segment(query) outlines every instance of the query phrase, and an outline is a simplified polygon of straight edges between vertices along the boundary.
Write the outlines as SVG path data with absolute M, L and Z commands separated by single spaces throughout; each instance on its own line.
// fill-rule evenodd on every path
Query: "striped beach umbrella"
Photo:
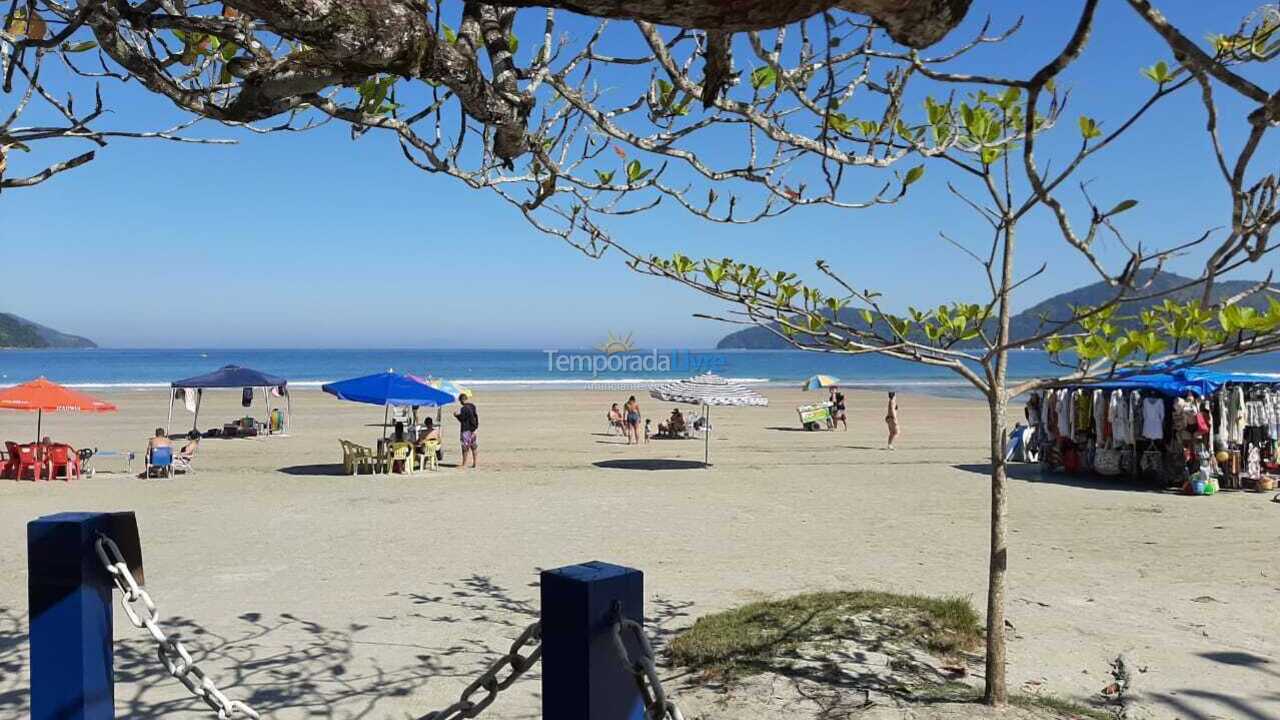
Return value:
M 838 386 L 841 382 L 840 379 L 830 375 L 820 374 L 812 376 L 806 380 L 801 389 L 807 391 Z
M 710 372 L 688 379 L 660 384 L 650 389 L 650 396 L 659 400 L 699 405 L 703 406 L 704 418 L 707 424 L 704 430 L 704 465 L 709 467 L 709 441 L 710 435 L 709 406 L 768 406 L 768 399 L 743 385 L 729 381 Z

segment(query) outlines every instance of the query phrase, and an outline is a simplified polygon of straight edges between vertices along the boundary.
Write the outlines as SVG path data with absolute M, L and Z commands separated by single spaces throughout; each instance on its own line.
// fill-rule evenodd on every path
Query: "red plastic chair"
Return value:
M 18 475 L 19 460 L 20 452 L 18 444 L 11 441 L 6 441 L 5 444 L 7 456 L 2 469 L 0 469 L 0 478 L 12 479 L 16 479 Z
M 39 481 L 47 463 L 44 448 L 38 444 L 18 445 L 19 465 L 17 470 L 16 479 L 23 479 L 29 473 L 33 481 Z
M 61 478 L 66 482 L 73 478 L 78 479 L 82 476 L 78 454 L 71 446 L 64 444 L 54 444 L 48 450 L 47 461 L 49 477 L 50 480 Z

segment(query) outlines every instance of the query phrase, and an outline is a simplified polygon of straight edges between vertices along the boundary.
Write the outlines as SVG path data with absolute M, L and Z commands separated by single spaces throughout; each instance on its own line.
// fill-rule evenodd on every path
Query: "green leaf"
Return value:
M 595 170 L 595 173 L 600 183 L 606 185 L 610 184 L 615 174 L 615 171 L 604 172 L 599 170 Z
M 752 87 L 757 90 L 775 85 L 777 80 L 777 73 L 771 66 L 763 66 L 755 70 L 751 73 L 750 80 Z
M 222 47 L 220 53 L 224 62 L 228 62 L 234 58 L 239 48 L 235 43 L 227 42 Z
M 1105 212 L 1104 217 L 1109 217 L 1126 211 L 1131 209 L 1137 205 L 1138 201 L 1131 199 L 1127 199 L 1119 203 L 1106 213 Z
M 860 309 L 860 315 L 863 320 L 868 326 L 872 326 L 874 318 L 872 312 L 868 309 Z
M 626 164 L 627 177 L 629 182 L 634 183 L 644 178 L 650 171 L 642 168 L 639 160 L 633 160 Z
M 841 113 L 836 112 L 832 112 L 827 114 L 827 122 L 829 126 L 842 133 L 848 134 L 853 127 L 854 121 Z
M 1102 132 L 1095 120 L 1087 116 L 1081 116 L 1079 119 L 1079 125 L 1081 132 L 1083 138 L 1087 141 L 1101 136 Z
M 93 41 L 81 41 L 83 42 L 71 43 L 63 43 L 61 46 L 61 51 L 69 53 L 78 53 L 87 51 L 98 47 L 97 43 Z
M 908 186 L 916 182 L 922 178 L 925 172 L 925 168 L 923 164 L 911 168 L 906 174 L 903 181 L 904 186 Z
M 1165 84 L 1173 78 L 1170 73 L 1168 64 L 1164 61 L 1160 61 L 1149 68 L 1142 68 L 1141 73 L 1159 85 Z
M 441 28 L 446 41 L 450 44 L 456 44 L 458 39 L 455 31 L 448 25 L 442 23 Z
M 519 39 L 513 32 L 507 36 L 507 45 L 509 52 L 513 55 L 517 52 L 519 45 Z

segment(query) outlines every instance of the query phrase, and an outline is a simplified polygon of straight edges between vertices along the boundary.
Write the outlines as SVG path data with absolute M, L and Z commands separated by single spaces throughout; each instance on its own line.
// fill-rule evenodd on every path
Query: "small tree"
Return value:
M 621 250 L 635 270 L 676 282 L 734 306 L 732 313 L 706 318 L 768 328 L 798 349 L 852 355 L 872 353 L 951 370 L 974 386 L 988 402 L 991 475 L 991 527 L 987 613 L 986 701 L 997 704 L 1005 701 L 1004 579 L 1007 566 L 1006 413 L 1011 397 L 1069 381 L 1086 384 L 1154 365 L 1211 364 L 1231 357 L 1280 349 L 1280 306 L 1269 280 L 1228 298 L 1214 293 L 1214 279 L 1258 260 L 1270 252 L 1269 235 L 1279 220 L 1274 174 L 1246 184 L 1250 163 L 1264 133 L 1280 119 L 1280 95 L 1259 90 L 1232 69 L 1242 64 L 1272 61 L 1280 52 L 1280 12 L 1269 10 L 1250 16 L 1235 33 L 1214 38 L 1212 51 L 1202 51 L 1143 2 L 1130 3 L 1171 45 L 1179 61 L 1157 63 L 1141 71 L 1155 84 L 1151 95 L 1109 132 L 1094 117 L 1078 116 L 1067 132 L 1079 133 L 1078 148 L 1061 169 L 1051 172 L 1035 158 L 1036 145 L 1064 118 L 1065 93 L 1055 87 L 1055 78 L 1081 55 L 1091 30 L 1097 2 L 1087 1 L 1072 37 L 1060 53 L 1026 79 L 949 74 L 928 69 L 912 54 L 912 67 L 938 81 L 979 87 L 964 99 L 926 97 L 920 120 L 907 120 L 903 109 L 892 126 L 859 122 L 829 111 L 828 125 L 852 141 L 903 148 L 960 171 L 972 187 L 947 186 L 990 227 L 990 240 L 980 252 L 942 234 L 980 267 L 987 285 L 988 297 L 980 303 L 955 302 L 934 308 L 889 312 L 886 299 L 819 260 L 820 283 L 809 283 L 784 270 L 773 270 L 727 258 L 695 260 L 679 253 L 667 258 L 633 252 L 612 239 L 596 236 L 596 241 Z M 1132 198 L 1097 206 L 1083 183 L 1079 186 L 1088 208 L 1080 230 L 1056 193 L 1095 155 L 1132 130 L 1163 99 L 1189 85 L 1199 86 L 1208 114 L 1208 128 L 1218 165 L 1232 197 L 1232 225 L 1207 252 L 1202 275 L 1176 287 L 1156 289 L 1151 281 L 1168 259 L 1209 244 L 1211 231 L 1173 246 L 1153 249 L 1127 240 L 1117 218 L 1139 204 Z M 1111 288 L 1110 297 L 1096 306 L 1074 307 L 1067 317 L 1043 317 L 1036 331 L 1014 337 L 1009 326 L 1016 289 L 1045 270 L 1045 266 L 1018 278 L 1014 262 L 1020 223 L 1034 210 L 1049 209 L 1065 242 L 1079 253 Z M 1214 88 L 1220 83 L 1257 103 L 1247 117 L 1251 130 L 1245 143 L 1231 160 L 1218 137 Z M 1010 350 L 1043 347 L 1065 371 L 1061 376 L 1012 382 L 1008 375 Z M 1096 249 L 1101 233 L 1110 234 L 1128 254 L 1120 270 L 1110 270 Z M 905 173 L 904 186 L 920 180 L 924 167 Z M 1185 303 L 1173 300 L 1194 288 L 1202 298 Z
M 1256 13 L 1205 51 L 1144 0 L 1122 0 L 1172 49 L 1174 60 L 1147 68 L 1154 92 L 1113 130 L 1091 117 L 1076 118 L 1080 144 L 1063 168 L 1052 172 L 1035 157 L 1036 140 L 1063 119 L 1068 96 L 1053 81 L 1080 56 L 1092 29 L 1098 0 L 1081 0 L 1082 14 L 1063 50 L 1044 66 L 988 75 L 952 72 L 955 61 L 1014 32 L 989 34 L 989 22 L 968 40 L 932 57 L 922 52 L 957 27 L 971 0 L 633 0 L 516 0 L 506 5 L 448 0 L 219 0 L 11 0 L 1 42 L 6 76 L 32 77 L 32 93 L 53 103 L 67 123 L 55 136 L 85 137 L 87 123 L 24 63 L 55 47 L 66 68 L 58 80 L 82 89 L 104 77 L 127 79 L 198 117 L 263 132 L 304 130 L 330 121 L 348 123 L 354 140 L 374 131 L 394 136 L 405 158 L 422 170 L 494 192 L 539 228 L 594 256 L 617 246 L 637 269 L 677 281 L 737 306 L 735 320 L 774 327 L 798 347 L 846 353 L 876 353 L 951 368 L 987 396 L 992 417 L 992 527 L 987 700 L 1004 702 L 1003 581 L 1005 561 L 1003 415 L 1010 396 L 1038 385 L 1008 383 L 1008 350 L 1045 343 L 1073 365 L 1069 377 L 1090 378 L 1163 359 L 1208 361 L 1271 347 L 1278 310 L 1245 312 L 1245 297 L 1217 298 L 1215 278 L 1266 256 L 1277 213 L 1277 180 L 1252 168 L 1265 133 L 1280 121 L 1280 95 L 1249 78 L 1250 69 L 1274 60 L 1280 47 L 1275 9 Z M 927 162 L 966 178 L 972 187 L 952 191 L 991 224 L 991 242 L 982 252 L 966 250 L 985 272 L 988 300 L 894 315 L 875 292 L 857 289 L 823 262 L 824 289 L 732 260 L 661 259 L 626 250 L 609 232 L 610 220 L 670 202 L 714 223 L 752 223 L 814 204 L 855 210 L 898 202 L 924 175 Z M 1166 98 L 1185 89 L 1199 90 L 1208 116 L 1207 128 L 1233 209 L 1225 233 L 1155 250 L 1127 243 L 1115 220 L 1137 203 L 1130 198 L 1087 207 L 1085 221 L 1076 221 L 1058 194 L 1087 160 L 1127 133 Z M 1046 322 L 1031 336 L 1010 338 L 1009 313 L 1018 286 L 1014 264 L 1018 227 L 1030 212 L 1048 209 L 1062 235 L 1114 290 L 1110 301 Z M 1121 326 L 1117 312 L 1127 302 L 1152 298 L 1143 280 L 1175 254 L 1208 245 L 1200 305 L 1168 305 Z M 1232 154 L 1217 137 L 1224 117 L 1214 96 L 1225 89 L 1248 104 L 1246 141 Z M 1094 246 L 1099 234 L 1113 234 L 1129 253 L 1121 270 L 1110 269 Z M 848 188 L 848 178 L 860 170 L 895 172 L 871 194 Z M 45 138 L 46 130 L 2 127 L 0 145 Z M 517 22 L 520 8 L 541 7 L 536 25 Z M 86 70 L 75 56 L 84 52 L 102 69 Z M 74 164 L 74 160 L 29 177 L 42 179 Z M 952 88 L 978 91 L 956 99 Z M 913 109 L 929 93 L 923 116 Z

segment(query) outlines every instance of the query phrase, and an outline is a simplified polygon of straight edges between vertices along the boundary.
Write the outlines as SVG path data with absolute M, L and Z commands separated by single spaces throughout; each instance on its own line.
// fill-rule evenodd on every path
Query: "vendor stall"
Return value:
M 1130 375 L 1091 383 L 1067 383 L 1032 395 L 1026 409 L 1044 469 L 1139 477 L 1196 492 L 1211 492 L 1220 487 L 1271 490 L 1280 467 L 1280 377 L 1187 368 Z

